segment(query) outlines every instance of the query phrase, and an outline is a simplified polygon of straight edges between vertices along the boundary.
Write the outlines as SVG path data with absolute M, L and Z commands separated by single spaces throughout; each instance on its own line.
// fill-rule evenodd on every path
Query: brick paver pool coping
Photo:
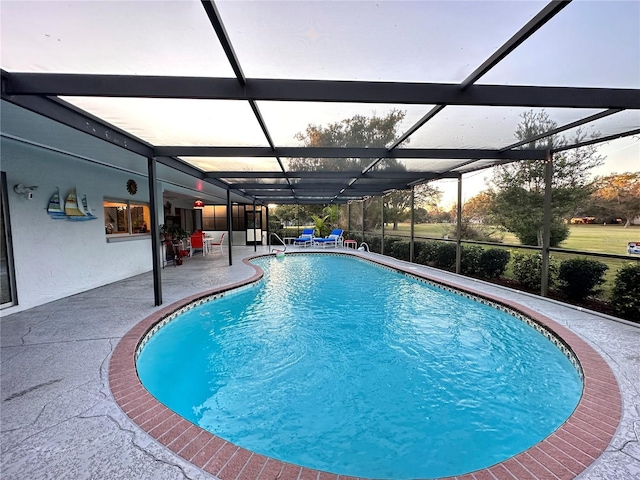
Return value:
M 181 457 L 207 472 L 224 480 L 337 480 L 355 480 L 354 478 L 311 469 L 287 463 L 255 453 L 226 441 L 202 429 L 161 404 L 147 391 L 138 378 L 135 362 L 137 347 L 153 327 L 176 310 L 197 300 L 254 282 L 262 278 L 262 271 L 255 265 L 256 273 L 246 280 L 185 298 L 156 312 L 133 327 L 119 342 L 111 358 L 109 368 L 109 384 L 115 400 L 125 414 L 144 431 Z M 491 467 L 447 479 L 468 480 L 540 480 L 573 479 L 599 457 L 611 441 L 621 418 L 621 399 L 618 384 L 609 366 L 597 352 L 573 332 L 543 315 L 514 302 L 430 277 L 416 271 L 404 269 L 393 263 L 376 260 L 376 262 L 427 280 L 461 290 L 516 310 L 551 330 L 571 349 L 581 364 L 584 376 L 583 394 L 575 410 L 566 422 L 544 440 L 525 451 Z

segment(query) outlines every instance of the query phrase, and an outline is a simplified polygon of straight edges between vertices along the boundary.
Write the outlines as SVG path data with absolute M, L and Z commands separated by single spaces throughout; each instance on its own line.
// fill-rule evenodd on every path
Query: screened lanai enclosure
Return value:
M 457 235 L 438 235 L 455 239 L 459 272 L 462 239 L 459 220 L 465 181 L 496 166 L 531 160 L 543 160 L 546 190 L 541 251 L 543 258 L 543 295 L 547 288 L 553 155 L 640 135 L 640 2 L 575 0 L 571 1 L 497 1 L 245 2 L 241 1 L 109 2 L 2 2 L 2 99 L 120 148 L 138 160 L 132 167 L 148 176 L 151 211 L 157 210 L 156 170 L 168 168 L 196 179 L 187 193 L 212 205 L 341 205 L 341 226 L 365 241 L 367 229 L 385 236 L 385 222 L 365 222 L 365 208 L 383 208 L 385 196 L 400 191 L 410 193 L 406 208 L 411 210 L 409 260 L 414 260 L 415 191 L 442 179 L 457 184 Z M 376 118 L 381 121 L 392 113 L 398 116 L 391 136 L 339 135 L 345 123 L 356 129 L 358 120 Z M 524 114 L 548 114 L 555 127 L 532 135 L 513 136 Z M 159 221 L 152 214 L 150 229 L 156 233 Z M 154 256 L 154 270 L 159 271 L 160 260 Z

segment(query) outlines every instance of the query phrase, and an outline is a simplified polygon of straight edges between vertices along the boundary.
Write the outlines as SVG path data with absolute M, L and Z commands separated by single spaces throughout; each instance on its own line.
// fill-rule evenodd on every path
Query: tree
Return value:
M 283 224 L 287 224 L 291 223 L 295 224 L 297 217 L 297 213 L 298 213 L 296 205 L 278 205 L 273 211 L 273 215 Z
M 279 205 L 273 210 L 273 214 L 282 224 L 305 225 L 312 221 L 313 215 L 321 215 L 323 212 L 323 207 L 314 205 L 291 205 L 288 204 L 284 205 Z
M 328 223 L 329 215 L 321 216 L 316 215 L 312 215 L 312 221 L 313 219 L 315 229 L 318 236 L 323 237 L 327 236 L 329 232 L 329 227 Z
M 405 190 L 394 192 L 385 196 L 385 209 L 384 216 L 385 222 L 393 223 L 393 230 L 398 230 L 398 223 L 408 220 L 410 216 L 411 195 L 410 191 Z M 433 207 L 438 204 L 442 196 L 442 191 L 435 187 L 429 184 L 423 184 L 414 187 L 414 216 L 416 207 Z
M 493 199 L 487 192 L 481 192 L 464 203 L 462 208 L 461 231 L 461 239 L 497 242 L 501 242 L 504 237 L 501 227 L 485 222 L 488 219 Z M 457 238 L 458 231 L 456 225 L 452 225 L 447 231 L 447 235 L 452 238 Z M 451 216 L 457 220 L 457 203 L 451 207 Z
M 493 218 L 497 223 L 516 235 L 522 244 L 542 246 L 545 164 L 545 160 L 525 160 L 495 167 L 492 182 L 493 187 L 488 191 L 492 201 L 490 211 Z M 554 154 L 552 183 L 551 246 L 557 246 L 569 236 L 569 230 L 564 220 L 572 215 L 590 194 L 591 190 L 588 180 L 588 172 L 594 167 L 602 164 L 604 158 L 597 154 L 596 146 L 590 145 Z M 556 128 L 557 125 L 544 110 L 539 112 L 529 111 L 524 113 L 515 133 L 516 138 L 524 140 Z M 584 141 L 588 137 L 583 130 L 577 129 L 573 138 L 568 141 L 565 137 L 554 135 L 529 143 L 524 147 L 551 149 Z
M 294 136 L 306 147 L 384 147 L 392 143 L 399 137 L 398 132 L 399 126 L 407 112 L 393 109 L 385 116 L 373 115 L 369 117 L 357 115 L 339 122 L 332 123 L 325 127 L 321 125 L 310 124 L 304 132 L 299 132 Z M 371 163 L 372 159 L 366 158 L 292 158 L 289 165 L 289 170 L 296 171 L 361 171 Z M 376 170 L 395 170 L 402 169 L 402 165 L 395 159 L 387 159 L 377 166 Z
M 490 212 L 491 204 L 492 200 L 490 196 L 487 192 L 481 192 L 476 195 L 465 202 L 462 207 L 462 214 L 463 220 L 475 223 L 485 223 Z
M 430 211 L 426 208 L 422 207 L 418 207 L 414 209 L 414 217 L 415 223 L 419 224 L 420 223 L 427 223 L 431 220 L 431 216 Z
M 296 139 L 302 142 L 305 147 L 384 147 L 391 144 L 399 138 L 399 129 L 401 121 L 405 118 L 406 112 L 393 109 L 384 116 L 373 115 L 369 117 L 361 115 L 357 115 L 339 122 L 332 123 L 325 127 L 312 124 L 303 132 L 296 134 Z M 373 162 L 370 158 L 295 158 L 290 161 L 289 169 L 295 171 L 362 171 Z M 398 229 L 398 223 L 408 218 L 411 192 L 407 190 L 399 190 L 385 196 L 385 222 L 393 223 L 393 228 Z M 381 224 L 381 214 L 378 197 L 365 200 L 366 224 L 369 228 L 378 228 Z M 372 168 L 372 171 L 402 171 L 407 169 L 398 159 L 386 158 Z M 442 194 L 437 188 L 429 185 L 423 185 L 415 188 L 417 202 L 428 202 L 430 198 Z
M 604 177 L 596 179 L 595 185 L 595 189 L 591 196 L 591 200 L 596 210 L 604 214 L 625 219 L 625 228 L 629 227 L 632 221 L 635 217 L 640 216 L 640 172 L 628 172 L 621 174 L 614 174 Z
M 338 205 L 330 205 L 323 208 L 322 213 L 327 216 L 328 220 L 328 225 L 335 229 L 338 226 L 340 214 L 340 209 Z
M 312 214 L 311 219 L 315 227 L 318 236 L 324 237 L 327 236 L 332 228 L 337 228 L 340 213 L 340 209 L 338 205 L 329 205 L 321 209 L 323 210 L 321 214 Z

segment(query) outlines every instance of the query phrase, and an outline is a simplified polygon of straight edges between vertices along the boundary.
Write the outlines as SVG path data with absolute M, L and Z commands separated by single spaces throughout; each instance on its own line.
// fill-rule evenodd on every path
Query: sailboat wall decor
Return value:
M 59 189 L 57 189 L 50 199 L 48 205 L 47 212 L 52 219 L 59 220 L 66 219 L 67 217 L 64 211 L 61 207 Z
M 91 220 L 97 218 L 91 213 L 86 211 L 85 207 L 86 203 L 86 195 L 83 202 L 78 202 L 78 199 L 76 189 L 74 188 L 68 193 L 65 203 L 65 213 L 69 220 L 76 221 L 84 221 Z
M 89 220 L 97 219 L 97 218 L 92 212 L 89 205 L 88 206 L 87 196 L 83 194 L 82 202 L 82 206 L 83 204 L 84 211 Z
M 85 194 L 79 203 L 77 193 L 75 188 L 69 192 L 66 198 L 63 209 L 61 205 L 59 189 L 52 196 L 48 204 L 47 212 L 52 219 L 65 219 L 73 221 L 84 221 L 97 219 L 89 207 L 86 195 Z

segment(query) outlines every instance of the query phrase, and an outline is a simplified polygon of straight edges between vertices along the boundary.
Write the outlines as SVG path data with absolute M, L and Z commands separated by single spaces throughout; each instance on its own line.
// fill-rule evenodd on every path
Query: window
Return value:
M 215 206 L 205 206 L 202 212 L 203 230 L 214 231 L 223 231 L 227 230 L 227 210 L 225 205 L 217 205 Z
M 105 233 L 108 235 L 120 235 L 149 234 L 150 216 L 150 211 L 147 204 L 134 203 L 124 200 L 104 200 L 103 205 L 104 209 L 105 227 Z
M 217 205 L 215 206 L 205 206 L 202 212 L 203 230 L 216 231 L 223 231 L 228 230 L 227 208 L 226 205 Z M 244 231 L 246 227 L 245 218 L 245 205 L 236 205 L 238 204 L 232 206 L 232 231 Z
M 232 223 L 234 231 L 245 231 L 245 205 L 233 205 L 232 208 Z

